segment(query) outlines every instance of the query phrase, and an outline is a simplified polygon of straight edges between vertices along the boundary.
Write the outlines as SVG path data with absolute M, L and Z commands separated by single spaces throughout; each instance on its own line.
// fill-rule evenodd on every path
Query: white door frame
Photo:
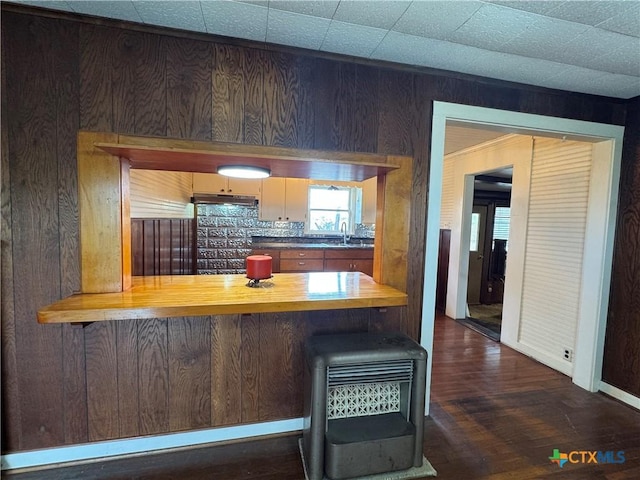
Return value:
M 444 150 L 446 122 L 455 122 L 482 125 L 495 129 L 504 129 L 506 133 L 552 136 L 577 140 L 611 140 L 612 149 L 611 162 L 600 185 L 607 200 L 601 207 L 605 219 L 602 231 L 589 230 L 587 242 L 592 242 L 593 249 L 600 252 L 599 258 L 585 259 L 585 269 L 592 279 L 598 279 L 588 292 L 584 292 L 581 301 L 581 320 L 576 342 L 573 382 L 590 391 L 596 391 L 600 389 L 604 341 L 609 295 L 618 194 L 624 127 L 619 126 L 478 107 L 435 101 L 433 107 L 429 186 L 425 246 L 424 282 L 421 329 L 421 343 L 429 353 L 427 371 L 426 408 L 428 414 L 431 383 L 431 369 L 435 312 L 435 299 Z

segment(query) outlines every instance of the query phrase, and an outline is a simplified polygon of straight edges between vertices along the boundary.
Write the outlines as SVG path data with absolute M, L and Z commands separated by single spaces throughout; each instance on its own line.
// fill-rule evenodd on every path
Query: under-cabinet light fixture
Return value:
M 266 178 L 270 176 L 270 170 L 266 168 L 256 166 L 244 165 L 227 165 L 223 166 L 219 166 L 217 170 L 218 174 L 224 175 L 230 177 L 255 179 L 262 178 Z

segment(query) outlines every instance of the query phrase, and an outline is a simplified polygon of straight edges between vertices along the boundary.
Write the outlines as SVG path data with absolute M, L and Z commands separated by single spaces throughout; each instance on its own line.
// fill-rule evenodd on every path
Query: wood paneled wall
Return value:
M 314 316 L 299 323 L 298 315 L 219 319 L 206 317 L 93 323 L 85 329 L 66 325 L 38 325 L 35 310 L 79 290 L 78 231 L 78 195 L 75 154 L 77 129 L 310 148 L 366 151 L 414 156 L 414 168 L 409 245 L 414 258 L 408 272 L 409 304 L 400 326 L 417 338 L 419 332 L 432 101 L 437 100 L 623 125 L 626 105 L 609 99 L 527 87 L 461 76 L 442 75 L 315 57 L 302 52 L 230 45 L 205 36 L 164 34 L 154 30 L 120 28 L 118 23 L 79 21 L 65 15 L 39 16 L 33 10 L 2 4 L 2 427 L 5 452 L 204 427 L 231 421 L 285 417 L 300 414 L 300 393 L 288 382 L 274 386 L 261 373 L 265 364 L 289 380 L 299 375 L 301 336 L 326 328 L 362 329 L 369 322 L 359 310 Z M 618 242 L 616 258 L 628 259 L 636 250 L 633 242 Z M 240 375 L 242 388 L 236 377 L 218 376 L 223 364 Z M 371 323 L 381 328 L 395 328 L 392 318 Z M 228 349 L 221 338 L 234 338 L 241 349 Z M 637 167 L 637 155 L 624 161 Z M 240 387 L 243 397 L 241 405 L 235 401 Z M 638 315 L 614 311 L 613 315 Z
M 640 96 L 629 102 L 627 121 L 624 139 L 617 225 L 608 320 L 606 334 L 603 372 L 603 381 L 640 397 L 640 202 Z
M 137 276 L 172 275 L 190 275 L 195 274 L 195 219 L 175 219 L 161 218 L 159 219 L 131 219 L 132 267 L 132 275 Z

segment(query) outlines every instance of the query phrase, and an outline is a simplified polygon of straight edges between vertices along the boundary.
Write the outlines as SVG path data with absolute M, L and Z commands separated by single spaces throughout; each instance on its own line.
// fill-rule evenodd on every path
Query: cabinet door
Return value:
M 374 177 L 362 182 L 362 194 L 363 198 L 362 207 L 362 224 L 374 224 L 376 220 L 377 192 L 377 177 Z
M 227 189 L 227 178 L 221 175 L 206 173 L 193 173 L 193 193 L 205 193 L 209 194 L 222 193 L 226 193 Z
M 286 178 L 285 187 L 285 220 L 290 221 L 304 222 L 307 220 L 308 202 L 308 187 L 309 181 L 308 179 Z
M 373 272 L 373 260 L 365 259 L 339 259 L 325 259 L 324 271 L 356 271 L 364 273 L 371 276 Z
M 261 181 L 254 179 L 228 178 L 227 181 L 227 193 L 243 195 L 251 195 L 256 196 L 260 195 L 261 185 Z
M 262 180 L 262 189 L 260 206 L 259 211 L 261 220 L 272 221 L 284 220 L 285 214 L 285 178 L 271 177 Z

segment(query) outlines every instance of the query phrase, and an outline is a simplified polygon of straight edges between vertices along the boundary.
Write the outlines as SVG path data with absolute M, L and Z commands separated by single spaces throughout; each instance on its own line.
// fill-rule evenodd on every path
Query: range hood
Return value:
M 190 201 L 195 204 L 221 204 L 238 205 L 255 206 L 259 203 L 255 196 L 241 195 L 215 194 L 194 194 Z

